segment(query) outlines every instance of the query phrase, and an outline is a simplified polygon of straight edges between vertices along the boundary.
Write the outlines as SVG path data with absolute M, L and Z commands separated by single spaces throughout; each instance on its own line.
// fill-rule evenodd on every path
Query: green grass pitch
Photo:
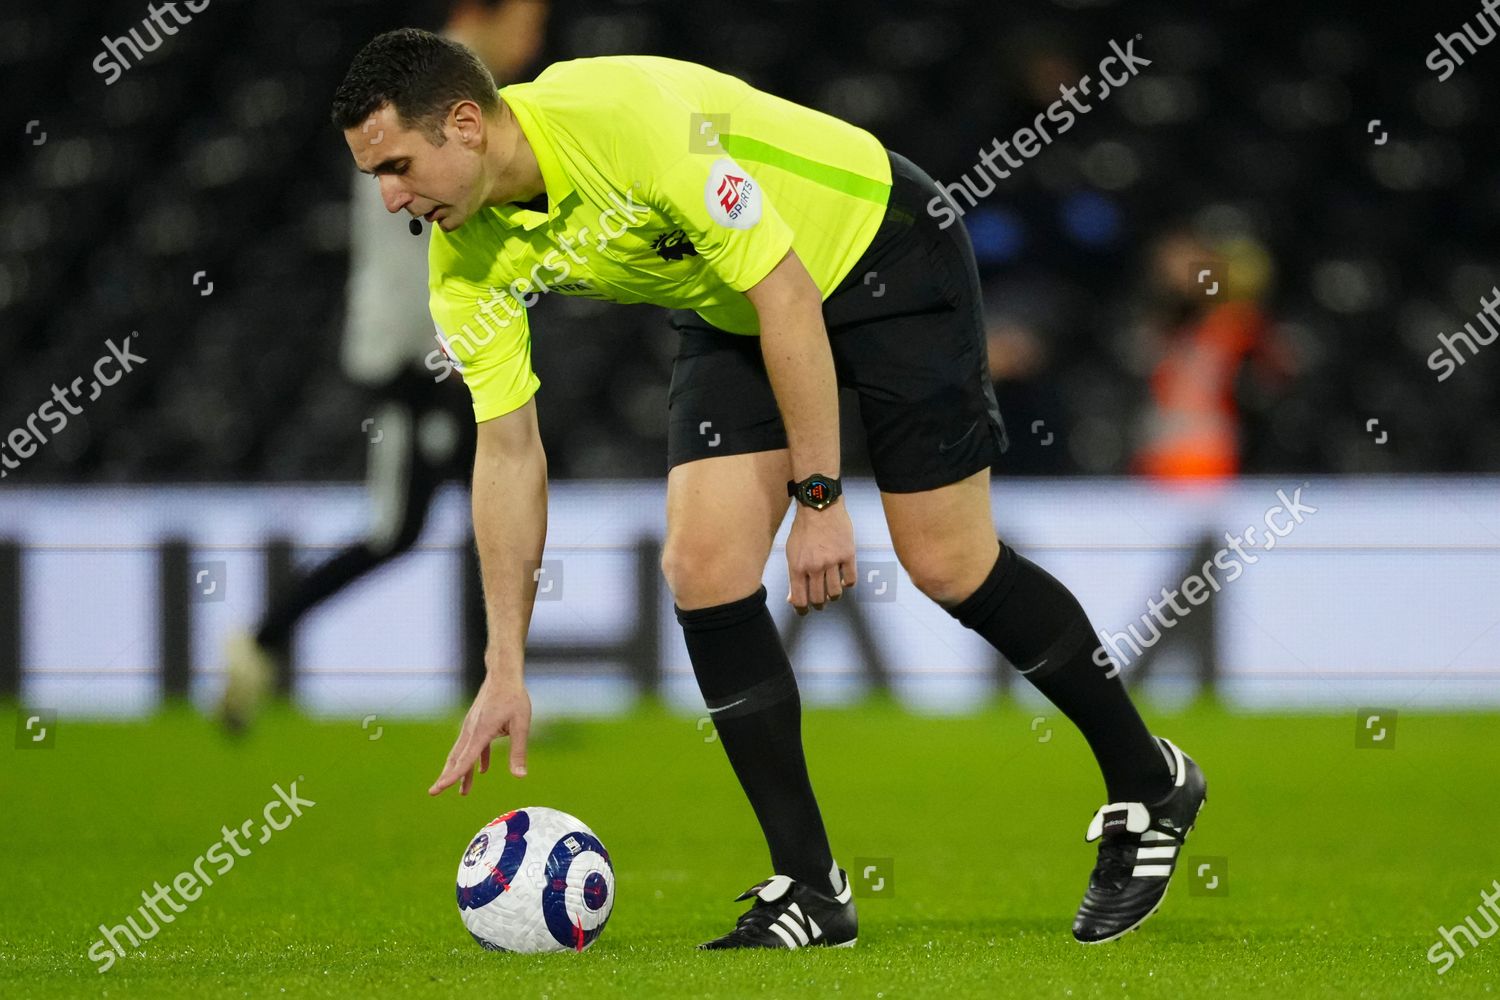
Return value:
M 1083 740 L 1057 716 L 1032 729 L 1033 713 L 1009 706 L 962 718 L 919 717 L 881 703 L 806 714 L 807 749 L 837 856 L 846 867 L 882 858 L 890 877 L 879 894 L 860 897 L 861 936 L 856 949 L 747 954 L 697 953 L 693 945 L 730 927 L 741 908 L 731 897 L 769 872 L 762 842 L 710 729 L 651 707 L 615 722 L 539 722 L 524 782 L 494 769 L 469 797 L 427 797 L 456 723 L 319 722 L 278 710 L 242 741 L 225 740 L 209 721 L 178 707 L 141 724 L 60 723 L 49 747 L 2 750 L 0 997 L 592 997 L 1322 997 L 1477 996 L 1500 991 L 1500 937 L 1481 942 L 1441 977 L 1426 956 L 1438 933 L 1477 913 L 1480 892 L 1500 876 L 1500 756 L 1496 716 L 1400 714 L 1398 742 L 1391 750 L 1356 749 L 1354 716 L 1243 716 L 1209 706 L 1147 717 L 1204 765 L 1211 796 L 1184 857 L 1224 859 L 1223 894 L 1199 894 L 1183 866 L 1158 916 L 1120 942 L 1088 949 L 1073 942 L 1068 927 L 1094 856 L 1081 837 L 1103 791 Z M 588 821 L 611 850 L 618 878 L 615 912 L 602 938 L 586 953 L 526 957 L 483 952 L 457 919 L 452 878 L 468 838 L 499 811 L 537 803 L 567 810 Z M 120 924 L 157 880 L 167 884 L 209 846 L 293 781 L 314 806 L 243 858 L 144 946 L 101 975 L 87 954 L 101 923 Z

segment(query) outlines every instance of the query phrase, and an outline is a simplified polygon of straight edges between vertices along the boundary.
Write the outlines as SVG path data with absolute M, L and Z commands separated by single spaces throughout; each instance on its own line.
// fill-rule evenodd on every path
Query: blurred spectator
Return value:
M 1241 468 L 1241 417 L 1238 391 L 1242 377 L 1257 381 L 1262 395 L 1285 383 L 1292 370 L 1289 352 L 1274 337 L 1261 304 L 1270 282 L 1270 261 L 1265 249 L 1247 238 L 1213 245 L 1180 228 L 1163 234 L 1150 248 L 1140 316 L 1129 331 L 1128 364 L 1136 372 L 1149 372 L 1149 403 L 1140 427 L 1130 471 L 1161 479 L 1209 479 L 1235 476 Z

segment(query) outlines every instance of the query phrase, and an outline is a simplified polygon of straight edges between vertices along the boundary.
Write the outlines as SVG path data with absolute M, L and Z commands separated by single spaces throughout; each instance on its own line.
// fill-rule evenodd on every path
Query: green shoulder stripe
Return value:
M 786 171 L 845 194 L 883 205 L 887 204 L 890 185 L 829 164 L 818 162 L 761 141 L 740 135 L 720 134 L 718 138 L 726 151 L 738 160 L 763 163 Z

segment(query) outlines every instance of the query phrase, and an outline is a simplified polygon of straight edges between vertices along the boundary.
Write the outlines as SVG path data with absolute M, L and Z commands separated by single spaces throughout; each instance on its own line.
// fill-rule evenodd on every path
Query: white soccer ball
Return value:
M 567 813 L 544 807 L 527 807 L 501 815 L 483 828 L 470 842 L 460 862 L 457 877 L 457 898 L 460 916 L 476 942 L 488 950 L 531 953 L 584 949 L 597 939 L 612 911 L 615 887 L 613 869 L 607 849 L 585 824 Z

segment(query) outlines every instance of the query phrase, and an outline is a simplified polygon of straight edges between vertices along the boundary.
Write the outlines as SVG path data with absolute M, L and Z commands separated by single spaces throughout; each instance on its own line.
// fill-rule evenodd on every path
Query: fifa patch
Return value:
M 746 230 L 754 226 L 761 218 L 764 202 L 764 197 L 759 185 L 731 158 L 721 157 L 713 165 L 704 189 L 705 203 L 711 218 L 721 225 L 731 228 Z

